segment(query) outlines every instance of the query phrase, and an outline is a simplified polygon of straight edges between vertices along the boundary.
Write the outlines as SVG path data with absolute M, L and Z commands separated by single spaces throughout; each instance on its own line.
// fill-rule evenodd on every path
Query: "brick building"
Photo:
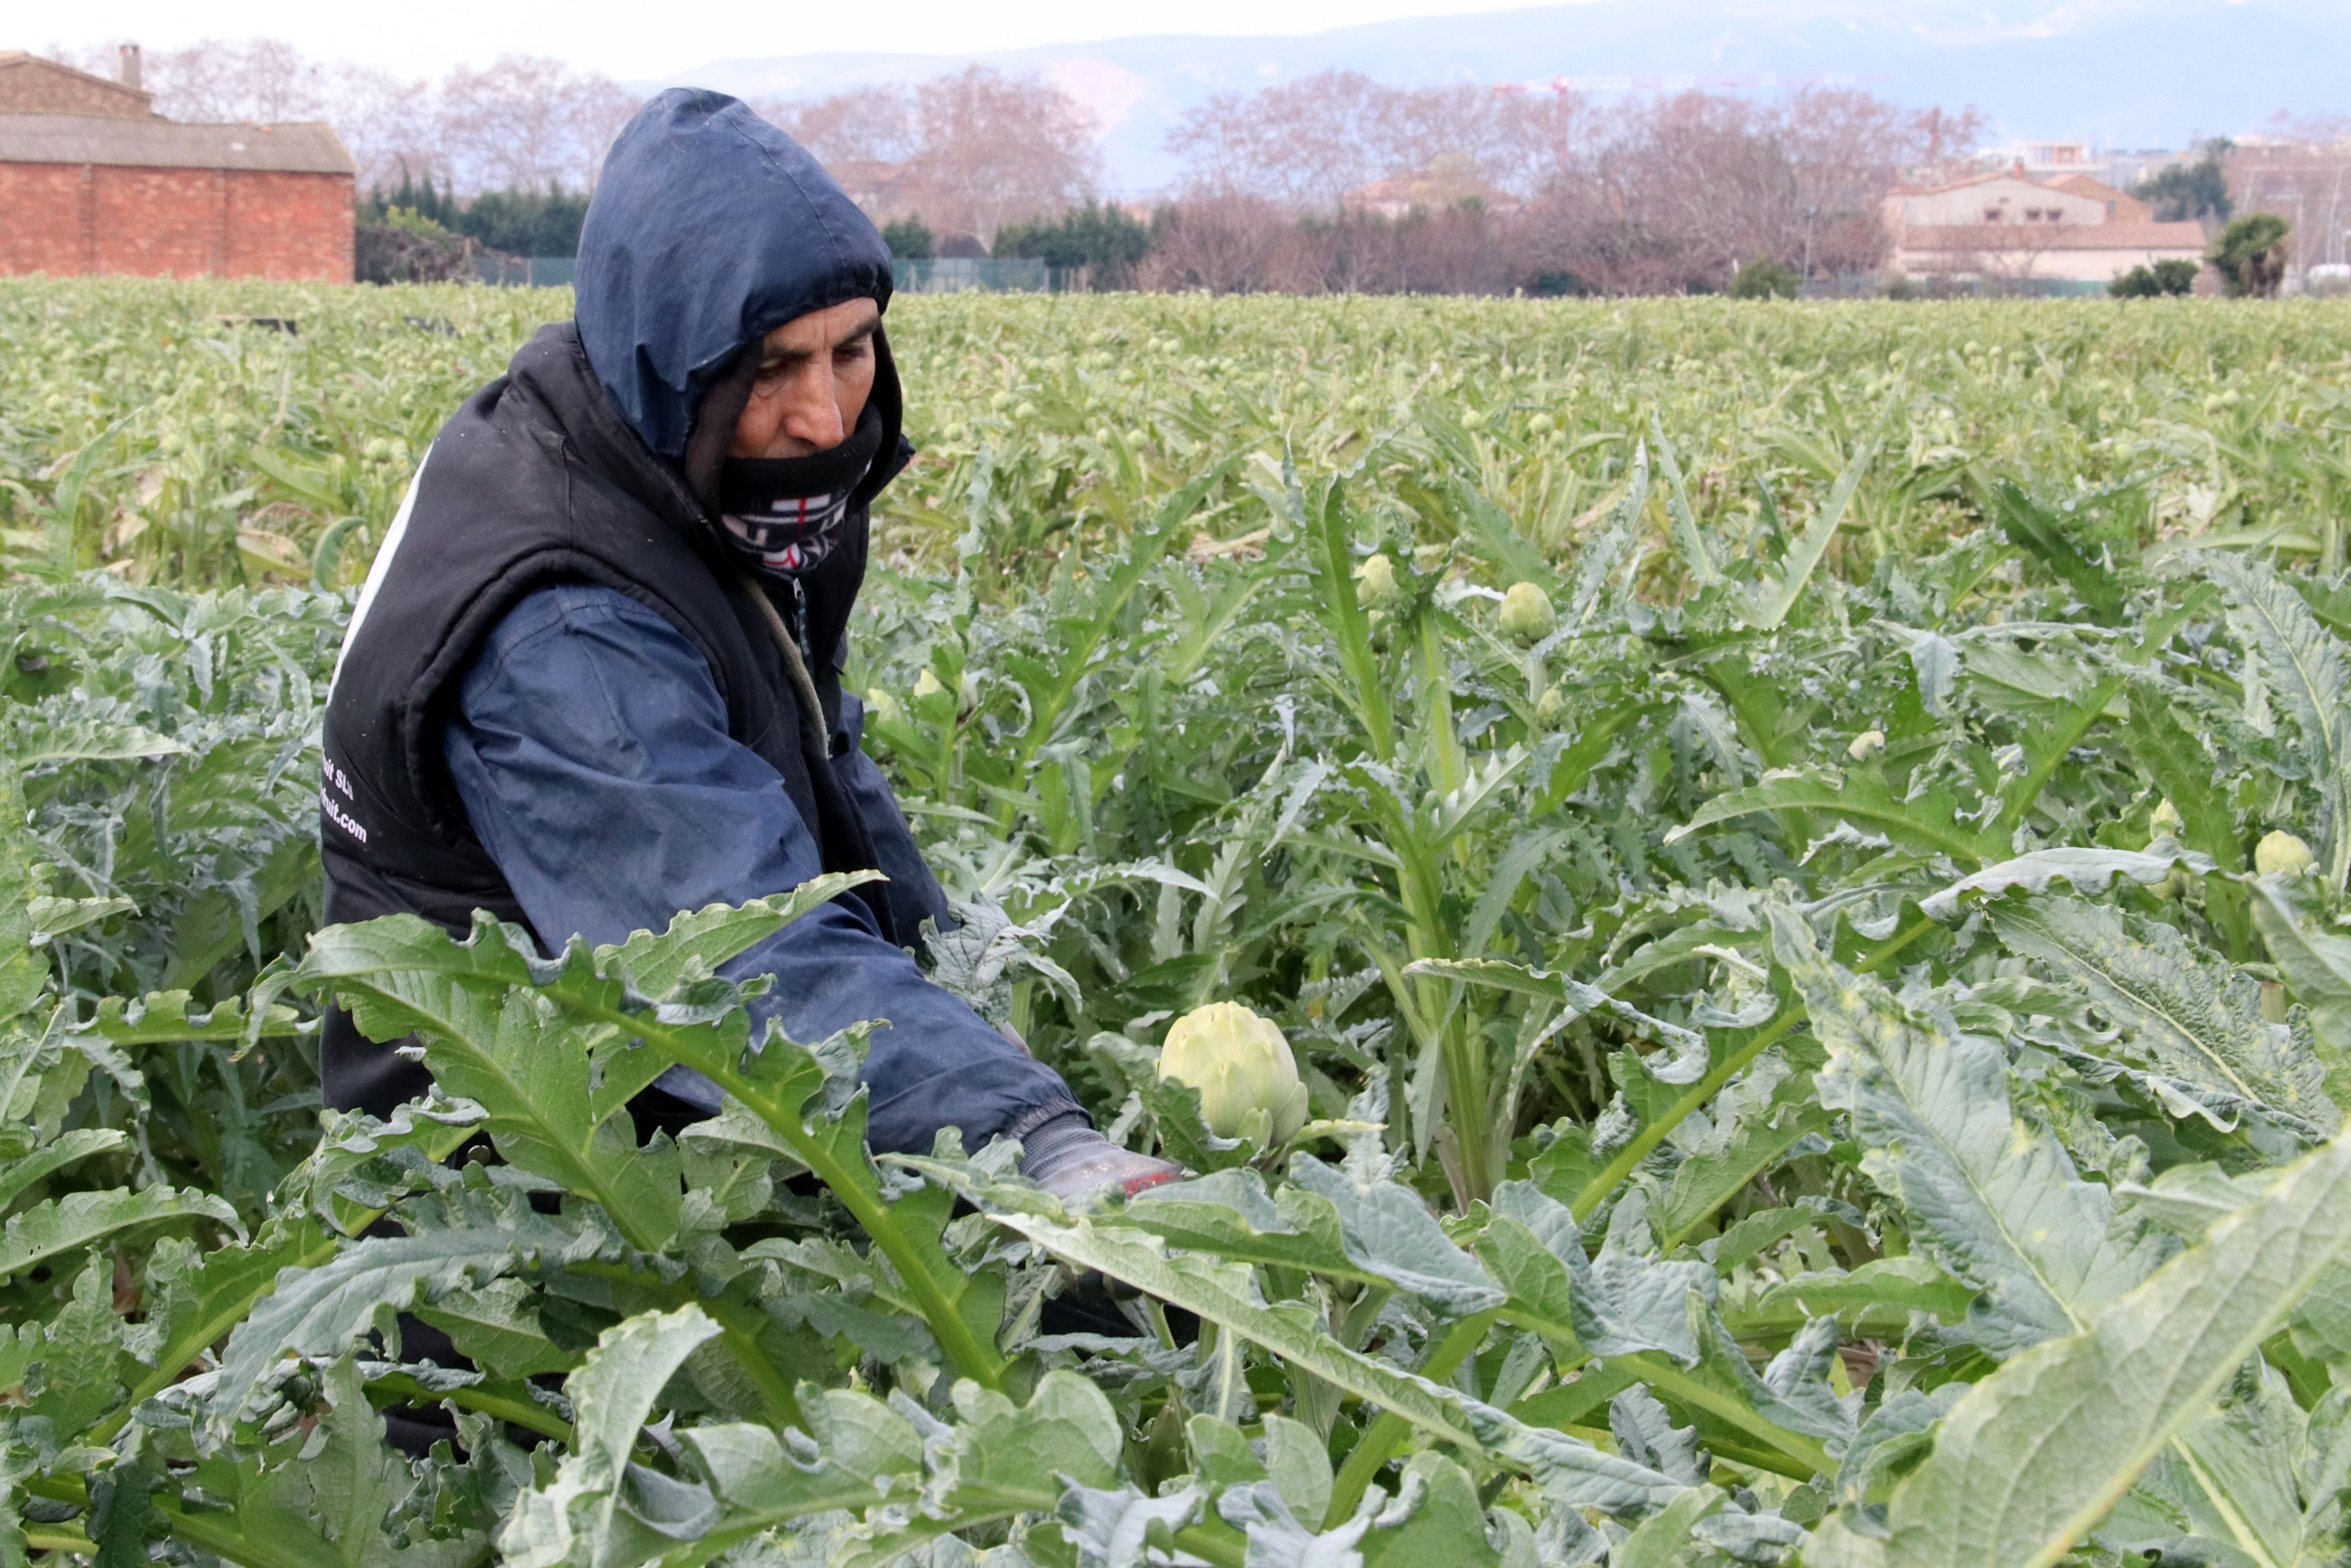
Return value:
M 153 114 L 151 96 L 138 86 L 136 49 L 125 50 L 123 80 L 114 81 L 22 53 L 0 53 L 0 275 L 124 274 L 156 277 L 244 277 L 350 282 L 353 277 L 355 165 L 331 128 L 324 123 L 213 125 L 174 122 Z

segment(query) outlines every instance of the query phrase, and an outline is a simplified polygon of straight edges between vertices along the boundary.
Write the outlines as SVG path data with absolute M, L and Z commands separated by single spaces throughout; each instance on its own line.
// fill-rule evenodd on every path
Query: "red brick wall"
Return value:
M 271 172 L 0 163 L 0 274 L 120 274 L 157 277 L 238 277 L 348 282 L 353 278 L 354 181 L 348 175 Z
M 82 173 L 80 167 L 43 164 L 0 164 L 0 274 L 19 275 L 29 273 L 77 274 L 85 270 L 80 228 Z

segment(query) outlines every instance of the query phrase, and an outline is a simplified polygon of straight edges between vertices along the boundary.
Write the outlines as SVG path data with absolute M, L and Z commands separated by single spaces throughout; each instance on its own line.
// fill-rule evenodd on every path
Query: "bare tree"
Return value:
M 1138 273 L 1144 287 L 1163 291 L 1205 290 L 1214 293 L 1256 292 L 1274 286 L 1269 265 L 1295 229 L 1287 209 L 1262 197 L 1228 194 L 1192 197 L 1166 216 L 1155 246 Z
M 1010 75 L 974 66 L 956 75 L 935 78 L 914 89 L 914 150 L 903 167 L 908 199 L 935 226 L 964 230 L 991 246 L 997 231 L 1006 222 L 1058 213 L 1091 197 L 1096 188 L 1099 157 L 1092 120 L 1072 98 L 1039 77 Z
M 1235 91 L 1216 94 L 1186 114 L 1166 139 L 1167 148 L 1184 160 L 1186 189 L 1203 195 L 1249 196 L 1294 210 L 1334 210 L 1343 193 L 1387 172 L 1395 141 L 1398 92 L 1356 72 L 1326 71 L 1245 95 Z
M 1758 258 L 1833 273 L 1865 269 L 1882 262 L 1887 244 L 1878 212 L 1883 196 L 1910 170 L 1947 161 L 1980 133 L 1979 116 L 1903 110 L 1858 90 L 1808 90 L 1763 105 L 1699 91 L 1628 104 L 1592 121 L 1521 227 L 1526 267 L 1532 271 L 1569 271 L 1607 292 L 1645 293 L 1724 287 L 1736 267 Z
M 600 73 L 575 73 L 557 60 L 507 54 L 485 69 L 457 68 L 440 86 L 436 116 L 440 143 L 460 193 L 495 188 L 536 189 L 555 183 L 592 189 L 605 152 L 640 100 Z
M 1390 140 L 1384 152 L 1393 170 L 1437 171 L 1449 161 L 1466 161 L 1482 183 L 1517 196 L 1531 195 L 1555 172 L 1566 150 L 1573 147 L 1585 114 L 1581 100 L 1567 93 L 1532 95 L 1468 83 L 1399 92 L 1388 116 Z
M 453 174 L 433 109 L 433 89 L 422 79 L 403 81 L 384 72 L 362 67 L 342 67 L 336 74 L 333 100 L 329 116 L 357 164 L 360 190 L 394 188 L 405 178 L 422 181 L 429 177 L 445 186 L 453 183 Z
M 1325 71 L 1250 93 L 1217 93 L 1186 114 L 1167 137 L 1167 148 L 1184 160 L 1183 186 L 1193 193 L 1249 195 L 1300 211 L 1332 212 L 1349 192 L 1384 176 L 1429 172 L 1442 161 L 1467 160 L 1480 184 L 1518 195 L 1531 194 L 1555 169 L 1562 147 L 1573 140 L 1577 107 L 1569 98 L 1549 101 L 1468 83 L 1413 90 L 1381 84 L 1353 71 Z
M 889 84 L 860 89 L 812 100 L 757 99 L 751 107 L 763 117 L 792 136 L 828 167 L 846 163 L 902 163 L 915 152 L 914 90 L 904 85 Z
M 1099 157 L 1093 122 L 1074 99 L 1043 78 L 974 67 L 914 86 L 882 86 L 808 100 L 761 100 L 753 108 L 807 147 L 869 213 L 880 219 L 920 214 L 935 230 L 968 234 L 991 247 L 998 229 L 1009 222 L 1055 215 L 1092 197 L 1098 187 Z

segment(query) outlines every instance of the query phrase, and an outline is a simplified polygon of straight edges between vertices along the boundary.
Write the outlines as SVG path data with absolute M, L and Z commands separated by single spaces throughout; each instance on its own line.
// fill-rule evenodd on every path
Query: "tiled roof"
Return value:
M 2043 182 L 2052 189 L 2095 200 L 2111 202 L 2129 199 L 2126 193 L 2090 175 L 2079 172 L 2067 174 Z
M 73 112 L 147 118 L 152 116 L 152 92 L 21 50 L 0 50 L 0 112 Z
M 1924 185 L 1897 184 L 1887 193 L 1891 196 L 1914 196 L 1938 194 L 2001 179 L 2018 179 L 2029 183 L 2039 183 L 2018 169 L 2003 166 L 1937 184 Z
M 103 115 L 0 113 L 0 162 L 166 168 L 187 168 L 355 174 L 356 165 L 329 124 L 300 122 L 265 126 L 247 124 L 193 124 Z
M 2201 256 L 2208 242 L 2200 225 L 2192 222 L 2116 222 L 2101 224 L 1990 224 L 1908 226 L 1901 231 L 1898 245 L 1903 251 L 1946 251 L 1967 252 L 2111 250 L 2179 250 Z

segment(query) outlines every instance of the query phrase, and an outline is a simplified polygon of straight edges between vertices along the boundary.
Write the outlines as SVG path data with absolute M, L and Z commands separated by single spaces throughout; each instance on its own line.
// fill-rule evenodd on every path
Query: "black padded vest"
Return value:
M 831 870 L 865 869 L 878 863 L 865 826 L 831 767 L 854 740 L 843 729 L 839 680 L 847 620 L 865 569 L 867 515 L 858 507 L 841 545 L 803 583 L 804 611 L 775 596 L 789 624 L 798 621 L 824 715 L 808 722 L 749 581 L 741 574 L 674 467 L 653 455 L 609 402 L 569 323 L 547 326 L 514 357 L 507 373 L 471 396 L 435 438 L 355 612 L 325 716 L 320 800 L 329 924 L 408 911 L 462 934 L 476 908 L 528 925 L 496 862 L 472 831 L 442 758 L 440 737 L 458 682 L 481 641 L 528 591 L 559 581 L 597 583 L 632 596 L 662 615 L 703 653 L 726 703 L 730 734 L 777 768 Z M 339 1009 L 328 1019 L 321 1061 L 326 1103 L 383 1113 L 428 1087 L 424 1070 L 359 1034 Z M 858 890 L 889 939 L 917 946 L 921 918 L 944 912 L 935 889 L 896 882 Z M 884 463 L 902 465 L 893 373 Z

